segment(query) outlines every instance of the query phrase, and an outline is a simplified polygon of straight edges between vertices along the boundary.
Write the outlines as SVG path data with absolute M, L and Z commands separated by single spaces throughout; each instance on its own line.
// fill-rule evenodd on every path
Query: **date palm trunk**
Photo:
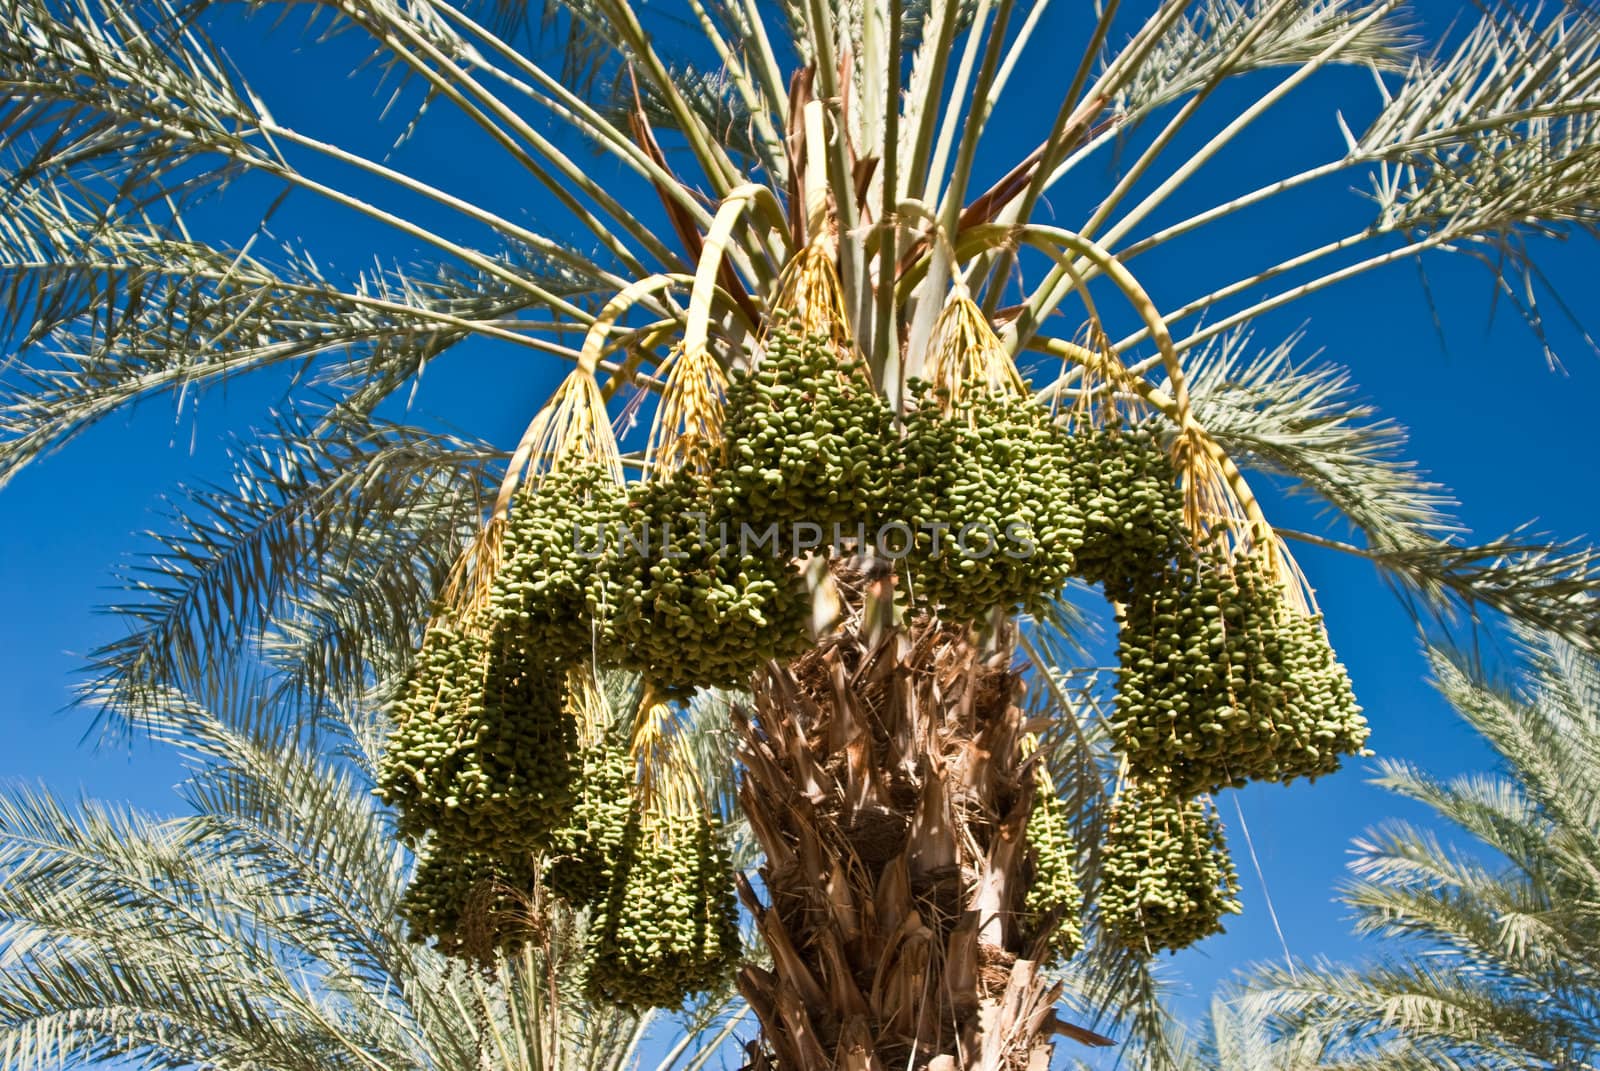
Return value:
M 744 880 L 740 891 L 771 954 L 771 967 L 745 966 L 738 986 L 762 1023 L 762 1041 L 751 1049 L 749 1067 L 781 1071 L 1046 1068 L 1056 1032 L 1097 1040 L 1094 1035 L 1059 1022 L 1053 1009 L 1061 990 L 1038 966 L 1047 934 L 1024 934 L 1025 834 L 1035 786 L 1020 747 L 1025 727 L 1007 627 L 981 645 L 964 630 L 926 621 L 877 628 L 873 606 L 884 606 L 890 580 L 870 584 L 864 613 L 786 667 L 770 665 L 754 684 L 753 709 L 733 713 L 743 769 L 739 801 L 764 852 L 760 891 Z

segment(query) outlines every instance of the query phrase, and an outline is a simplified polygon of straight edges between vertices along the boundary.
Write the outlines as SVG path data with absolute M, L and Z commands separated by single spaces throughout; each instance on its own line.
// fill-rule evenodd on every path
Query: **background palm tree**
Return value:
M 1406 948 L 1366 967 L 1323 966 L 1262 972 L 1242 997 L 1255 1017 L 1273 1016 L 1273 1028 L 1319 1042 L 1345 1064 L 1389 1068 L 1399 1047 L 1425 1067 L 1590 1069 L 1600 1057 L 1600 824 L 1600 661 L 1559 638 L 1524 632 L 1525 673 L 1516 681 L 1487 681 L 1479 668 L 1438 649 L 1432 656 L 1441 692 L 1502 758 L 1500 771 L 1439 780 L 1406 762 L 1384 761 L 1377 783 L 1426 808 L 1470 842 L 1453 844 L 1428 827 L 1396 819 L 1357 841 L 1356 878 L 1342 896 L 1356 912 L 1358 932 L 1403 942 Z
M 1398 1071 L 1414 1071 L 1472 1065 L 1442 1062 L 1437 1049 L 1408 1034 L 1375 1030 L 1355 1050 L 1315 1031 L 1284 1030 L 1272 1011 L 1250 996 L 1231 991 L 1213 997 L 1207 1015 L 1194 1031 L 1174 1017 L 1167 1017 L 1162 1027 L 1133 1035 L 1118 1056 L 1124 1065 L 1144 1071 L 1330 1071 L 1386 1068 Z M 1372 1037 L 1383 1035 L 1382 1044 L 1373 1044 Z M 1091 1066 L 1077 1060 L 1078 1067 Z
M 406 114 L 402 138 L 425 136 L 431 116 L 447 111 L 550 198 L 536 220 L 408 171 L 394 157 L 284 124 L 206 36 L 227 18 L 223 0 L 21 0 L 0 13 L 0 161 L 7 198 L 0 243 L 1 328 L 20 352 L 0 399 L 0 480 L 117 408 L 165 392 L 184 406 L 223 380 L 275 368 L 289 376 L 290 408 L 244 432 L 233 485 L 191 493 L 149 559 L 128 575 L 130 634 L 93 660 L 111 715 L 138 717 L 181 687 L 203 701 L 259 679 L 286 716 L 348 707 L 402 674 L 447 570 L 479 528 L 512 450 L 393 421 L 391 405 L 431 363 L 484 352 L 468 342 L 572 365 L 634 409 L 661 388 L 661 363 L 676 344 L 736 364 L 775 307 L 781 271 L 805 249 L 820 249 L 841 280 L 848 326 L 892 401 L 920 365 L 955 280 L 974 296 L 1012 355 L 1041 354 L 1061 367 L 1033 384 L 1042 403 L 1070 396 L 1090 382 L 1083 365 L 1114 356 L 1132 373 L 1122 387 L 1201 444 L 1253 521 L 1264 521 L 1239 469 L 1283 476 L 1349 523 L 1289 536 L 1366 557 L 1430 616 L 1465 606 L 1506 612 L 1594 648 L 1596 561 L 1591 551 L 1521 536 L 1475 544 L 1454 538 L 1443 492 L 1403 462 L 1398 432 L 1356 403 L 1342 373 L 1297 362 L 1291 341 L 1259 348 L 1245 333 L 1258 317 L 1357 274 L 1439 251 L 1486 258 L 1537 329 L 1537 239 L 1592 228 L 1596 214 L 1600 23 L 1580 8 L 1493 9 L 1444 48 L 1414 40 L 1392 0 L 1169 1 L 1135 13 L 1109 2 L 1084 21 L 1072 64 L 1061 66 L 1059 41 L 1035 41 L 1044 4 L 690 2 L 670 12 L 617 0 L 582 0 L 551 9 L 555 55 L 442 0 L 243 3 L 245 10 L 304 7 L 325 49 L 360 35 Z M 1304 169 L 1253 154 L 1246 187 L 1158 227 L 1194 175 L 1303 83 L 1338 65 L 1373 71 L 1381 88 L 1339 152 Z M 1267 261 L 1177 295 L 1148 292 L 1141 264 L 1283 194 L 1368 184 L 1371 222 L 1276 251 Z M 363 273 L 333 273 L 311 241 L 275 248 L 265 225 L 240 241 L 216 223 L 214 197 L 268 219 L 289 196 L 383 231 L 406 252 Z M 995 120 L 1015 71 L 1044 54 L 1065 75 L 1037 147 L 995 143 Z M 1094 719 L 1056 683 L 1077 661 L 1057 614 L 1024 647 L 1052 717 L 1077 728 Z M 1118 147 L 1126 164 L 1110 187 L 1087 192 L 1072 230 L 1042 223 L 1047 196 Z M 799 966 L 776 962 L 776 984 L 810 994 L 808 1013 L 837 1026 L 850 1020 L 843 995 L 811 991 Z M 1079 843 L 1094 845 L 1106 769 L 1081 762 Z M 1201 108 L 1233 80 L 1269 70 L 1221 120 Z M 1101 978 L 1127 977 L 1129 956 L 1106 955 Z M 580 152 L 596 151 L 621 178 L 604 182 Z M 781 705 L 767 709 L 767 728 L 788 730 Z
M 216 712 L 174 694 L 166 707 L 146 712 L 152 732 L 182 752 L 190 773 L 178 790 L 190 813 L 167 819 L 95 800 L 75 806 L 17 786 L 0 796 L 0 1067 L 22 1071 L 53 1066 L 249 1067 L 312 1071 L 336 1068 L 537 1071 L 608 1071 L 637 1066 L 647 1029 L 667 1018 L 590 1002 L 581 986 L 581 918 L 552 903 L 529 915 L 529 941 L 486 972 L 409 941 L 398 905 L 414 862 L 395 836 L 392 817 L 372 795 L 372 772 L 385 721 L 367 711 L 331 712 L 317 723 L 319 748 L 283 734 L 276 719 L 251 702 Z M 660 1050 L 660 1071 L 701 1067 L 742 1018 L 715 994 L 685 1016 Z
M 1146 1071 L 1291 1071 L 1322 1067 L 1322 1053 L 1315 1039 L 1296 1035 L 1277 1037 L 1269 1026 L 1270 1016 L 1259 1010 L 1239 1007 L 1220 994 L 1211 1001 L 1209 1012 L 1197 1031 L 1189 1031 L 1175 1018 L 1169 1018 L 1162 1029 L 1143 1032 L 1131 1040 L 1121 1055 L 1128 1065 Z

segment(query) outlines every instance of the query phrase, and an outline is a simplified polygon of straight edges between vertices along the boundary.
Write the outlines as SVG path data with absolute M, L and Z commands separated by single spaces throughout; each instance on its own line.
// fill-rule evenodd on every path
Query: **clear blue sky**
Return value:
M 108 600 L 111 569 L 160 518 L 159 497 L 178 486 L 224 477 L 226 437 L 257 424 L 282 395 L 283 381 L 270 376 L 226 384 L 178 416 L 171 399 L 157 399 L 101 423 L 0 491 L 0 593 L 12 623 L 0 659 L 1 778 L 41 781 L 64 794 L 84 793 L 169 810 L 178 770 L 167 755 L 142 744 L 97 749 L 82 742 L 90 719 L 67 706 L 87 651 L 118 636 L 121 624 L 95 611 Z M 1528 331 L 1504 304 L 1490 323 L 1491 279 L 1477 262 L 1434 257 L 1428 277 L 1445 322 L 1442 347 L 1411 264 L 1358 279 L 1260 322 L 1257 337 L 1270 343 L 1304 324 L 1306 348 L 1352 368 L 1365 396 L 1412 430 L 1412 457 L 1460 496 L 1460 517 L 1481 538 L 1501 534 L 1524 522 L 1569 537 L 1598 534 L 1594 402 L 1600 395 L 1600 363 L 1563 321 L 1549 323 L 1567 369 L 1551 371 Z M 1299 957 L 1361 954 L 1334 896 L 1352 838 L 1385 816 L 1416 814 L 1368 785 L 1360 763 L 1313 786 L 1254 787 L 1221 800 L 1244 883 L 1245 914 L 1226 933 L 1171 961 L 1192 994 L 1182 1007 L 1198 1012 L 1214 984 L 1250 962 L 1283 955 L 1262 890 L 1269 889 L 1288 949 Z M 1373 748 L 1447 774 L 1487 765 L 1487 752 L 1426 686 L 1417 636 L 1406 614 L 1369 567 L 1308 548 L 1302 557 L 1374 728 Z M 327 46 L 299 47 L 293 25 L 272 32 L 262 21 L 220 29 L 219 37 L 281 122 L 382 155 L 405 118 L 376 122 L 375 72 L 348 73 L 360 48 L 353 32 Z M 1184 242 L 1138 265 L 1145 284 L 1166 307 L 1206 289 L 1218 262 L 1261 264 L 1284 253 L 1286 237 L 1303 233 L 1321 241 L 1361 225 L 1370 210 L 1354 192 L 1335 184 L 1257 212 L 1214 239 Z M 548 387 L 552 372 L 519 353 L 473 343 L 426 371 L 410 417 L 511 445 Z M 1310 162 L 1338 151 L 1337 108 L 1358 128 L 1374 102 L 1370 77 L 1347 73 L 1318 78 L 1195 180 L 1203 199 L 1258 185 L 1264 157 Z M 523 220 L 539 221 L 551 211 L 542 193 L 481 139 L 466 139 L 437 102 L 418 135 L 393 154 L 397 164 Z M 272 223 L 276 236 L 303 241 L 330 270 L 359 270 L 381 257 L 413 264 L 411 249 L 296 194 Z M 1035 62 L 1018 74 L 1001 128 L 1017 154 L 1032 146 L 1062 87 L 1064 64 L 1050 62 L 1051 42 L 1080 40 L 1085 5 L 1060 4 L 1047 21 Z M 1600 307 L 1594 246 L 1578 240 L 1540 248 L 1541 261 L 1579 311 Z M 198 221 L 239 243 L 249 236 L 263 192 L 246 184 L 224 203 L 203 209 Z M 1074 193 L 1106 184 L 1117 157 L 1108 153 L 1051 199 L 1058 219 L 1070 227 L 1083 217 Z M 1429 1 L 1417 10 L 1420 22 L 1437 28 L 1459 13 L 1455 3 Z M 1274 515 L 1303 528 L 1306 504 L 1286 503 Z M 1262 872 L 1257 876 L 1234 803 L 1247 821 Z M 997 154 L 983 162 L 993 172 L 1010 163 Z M 1226 115 L 1227 94 L 1204 114 Z

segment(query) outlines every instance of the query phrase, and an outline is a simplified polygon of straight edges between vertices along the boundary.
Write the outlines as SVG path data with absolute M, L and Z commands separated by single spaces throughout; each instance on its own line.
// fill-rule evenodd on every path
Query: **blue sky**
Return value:
M 12 623 L 0 659 L 0 778 L 42 782 L 64 795 L 85 794 L 169 810 L 178 770 L 168 755 L 136 741 L 98 748 L 83 741 L 91 720 L 68 705 L 86 653 L 119 635 L 123 625 L 96 610 L 113 599 L 110 568 L 140 543 L 138 532 L 161 525 L 160 495 L 226 475 L 226 439 L 255 425 L 282 399 L 283 380 L 270 376 L 227 383 L 178 415 L 171 399 L 155 399 L 104 421 L 0 490 L 0 592 Z M 1597 534 L 1594 401 L 1600 394 L 1600 365 L 1575 331 L 1553 317 L 1549 327 L 1566 369 L 1548 368 L 1533 337 L 1503 302 L 1491 319 L 1491 278 L 1478 262 L 1436 256 L 1425 263 L 1443 322 L 1442 345 L 1413 266 L 1405 263 L 1358 279 L 1265 319 L 1257 329 L 1264 345 L 1304 326 L 1304 353 L 1351 367 L 1363 395 L 1411 430 L 1411 457 L 1459 496 L 1461 520 L 1480 538 L 1496 537 L 1524 523 L 1570 538 Z M 1312 785 L 1252 787 L 1221 800 L 1244 886 L 1245 914 L 1217 937 L 1170 962 L 1186 990 L 1184 1010 L 1199 1012 L 1214 984 L 1251 962 L 1283 956 L 1347 958 L 1369 951 L 1353 939 L 1335 895 L 1352 837 L 1385 817 L 1418 813 L 1367 784 L 1364 763 Z M 1427 687 L 1415 627 L 1369 566 L 1308 548 L 1301 556 L 1374 729 L 1371 747 L 1446 775 L 1488 765 L 1488 752 Z M 347 74 L 361 49 L 351 34 L 316 48 L 299 46 L 293 25 L 271 32 L 261 21 L 220 27 L 218 37 L 281 121 L 382 155 L 404 119 L 377 121 L 373 73 Z M 1136 264 L 1146 285 L 1167 308 L 1235 275 L 1217 269 L 1219 261 L 1259 264 L 1362 224 L 1371 209 L 1337 182 L 1260 209 L 1216 236 L 1186 241 Z M 1374 100 L 1369 76 L 1335 72 L 1302 89 L 1194 181 L 1195 204 L 1238 191 L 1339 150 L 1336 109 L 1358 126 Z M 473 344 L 429 369 L 410 404 L 410 419 L 512 444 L 556 372 L 517 353 Z M 536 223 L 553 213 L 544 196 L 480 139 L 465 138 L 447 116 L 432 114 L 391 159 L 455 191 Z M 1032 146 L 1059 93 L 1063 64 L 1048 62 L 1058 40 L 1074 58 L 1084 26 L 1080 5 L 1063 5 L 1047 19 L 1034 62 L 1018 73 L 996 142 L 1019 154 Z M 304 241 L 326 268 L 358 271 L 378 256 L 410 263 L 414 252 L 392 237 L 296 195 L 272 222 L 275 236 Z M 1541 261 L 1576 310 L 1600 306 L 1594 246 L 1578 239 L 1539 246 Z M 264 191 L 246 184 L 196 218 L 237 243 L 251 232 Z M 1063 226 L 1082 220 L 1079 198 L 1110 183 L 1117 157 L 1108 152 L 1053 194 L 1050 205 Z M 1266 83 L 1253 79 L 1207 106 L 1198 128 L 1209 131 L 1231 102 Z M 1416 11 L 1422 25 L 1437 29 L 1459 13 L 1457 4 L 1429 1 Z M 1305 502 L 1275 502 L 1273 515 L 1294 527 L 1314 527 Z M 998 149 L 982 166 L 996 174 L 1009 163 Z M 1266 907 L 1269 891 L 1283 939 Z

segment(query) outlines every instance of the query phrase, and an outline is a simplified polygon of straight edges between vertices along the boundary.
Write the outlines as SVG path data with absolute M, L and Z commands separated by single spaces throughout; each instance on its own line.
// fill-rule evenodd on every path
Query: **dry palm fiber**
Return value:
M 825 542 L 832 539 L 834 524 L 853 534 L 860 523 L 875 528 L 889 477 L 894 437 L 892 411 L 870 382 L 864 361 L 826 332 L 803 333 L 796 318 L 780 313 L 752 371 L 736 373 L 728 389 L 726 434 L 728 463 L 715 480 L 719 515 L 736 527 L 746 523 L 759 532 L 775 524 L 782 546 L 789 547 L 795 523 L 822 525 Z
M 1172 795 L 1170 786 L 1160 781 L 1125 781 L 1111 804 L 1106 840 L 1103 847 L 1097 903 L 1101 922 L 1111 936 L 1126 947 L 1150 953 L 1179 950 L 1222 930 L 1222 916 L 1239 913 L 1237 876 L 1223 839 L 1222 827 L 1209 802 Z
M 406 922 L 408 939 L 418 944 L 430 941 L 444 954 L 487 965 L 498 951 L 514 955 L 533 934 L 532 900 L 534 880 L 531 858 L 527 853 L 461 854 L 449 850 L 430 854 L 421 861 L 399 903 L 399 912 Z
M 1023 910 L 1029 927 L 1035 936 L 1049 927 L 1046 961 L 1059 965 L 1070 959 L 1082 944 L 1081 919 L 1082 895 L 1075 877 L 1076 852 L 1067 805 L 1056 791 L 1054 781 L 1041 755 L 1034 768 L 1035 790 L 1033 809 L 1027 820 L 1027 840 L 1032 870 L 1025 892 Z
M 720 526 L 713 521 L 707 481 L 686 469 L 676 473 L 656 476 L 634 485 L 628 509 L 635 522 L 607 542 L 603 587 L 598 594 L 597 615 L 607 615 L 617 641 L 616 656 L 622 666 L 639 671 L 669 693 L 680 694 L 705 686 L 740 686 L 765 659 L 790 657 L 807 643 L 810 605 L 797 570 L 789 560 L 774 555 L 770 548 L 742 547 L 736 533 L 725 540 Z
M 702 802 L 663 792 L 652 804 L 630 815 L 604 899 L 597 903 L 588 939 L 587 987 L 592 997 L 631 1007 L 676 1008 L 690 995 L 725 981 L 741 954 L 731 861 L 716 821 Z
M 1137 775 L 1165 777 L 1180 794 L 1210 791 L 1254 780 L 1287 782 L 1299 777 L 1313 778 L 1337 770 L 1344 755 L 1361 753 L 1369 732 L 1343 666 L 1337 662 L 1320 619 L 1290 602 L 1269 558 L 1271 544 L 1258 544 L 1232 560 L 1216 542 L 1170 568 L 1161 582 L 1131 596 L 1120 614 L 1118 697 L 1110 725 L 1115 742 Z
M 1041 928 L 1022 913 L 1031 861 L 1027 829 L 1036 796 L 1020 741 L 1026 716 L 1019 706 L 1007 624 L 981 646 L 970 628 L 926 617 L 912 618 L 903 629 L 881 627 L 871 605 L 893 597 L 890 578 L 876 575 L 863 590 L 842 582 L 848 609 L 840 628 L 789 664 L 769 666 L 753 686 L 753 709 L 733 711 L 742 772 L 739 803 L 764 854 L 759 887 L 741 884 L 740 892 L 773 956 L 771 966 L 750 964 L 740 971 L 739 988 L 761 1023 L 763 1041 L 780 1067 L 827 1066 L 815 1052 L 864 1051 L 874 1067 L 926 1066 L 931 1059 L 958 1067 L 994 1014 L 1019 997 L 1044 1012 L 1058 995 L 1038 963 Z
M 971 395 L 953 411 L 941 395 L 918 389 L 906 418 L 900 470 L 896 483 L 894 518 L 912 527 L 914 541 L 902 569 L 909 572 L 911 593 L 916 603 L 952 621 L 975 622 L 993 608 L 1033 610 L 1058 595 L 1072 571 L 1082 526 L 1073 487 L 1070 443 L 1051 426 L 1047 413 L 1024 398 Z
M 603 536 L 623 522 L 627 503 L 626 493 L 603 464 L 578 462 L 525 485 L 514 498 L 505 532 L 501 562 L 488 595 L 495 628 L 507 631 L 554 664 L 588 660 L 595 650 L 611 647 L 610 637 L 595 631 L 590 607 L 592 587 L 597 583 Z
M 448 619 L 433 623 L 394 709 L 394 724 L 381 762 L 379 790 L 385 802 L 400 809 L 400 832 L 414 839 L 432 831 L 436 853 L 481 851 L 490 854 L 541 848 L 545 837 L 563 820 L 573 801 L 576 746 L 573 721 L 566 712 L 566 672 L 512 637 L 490 631 L 481 612 L 460 625 Z

